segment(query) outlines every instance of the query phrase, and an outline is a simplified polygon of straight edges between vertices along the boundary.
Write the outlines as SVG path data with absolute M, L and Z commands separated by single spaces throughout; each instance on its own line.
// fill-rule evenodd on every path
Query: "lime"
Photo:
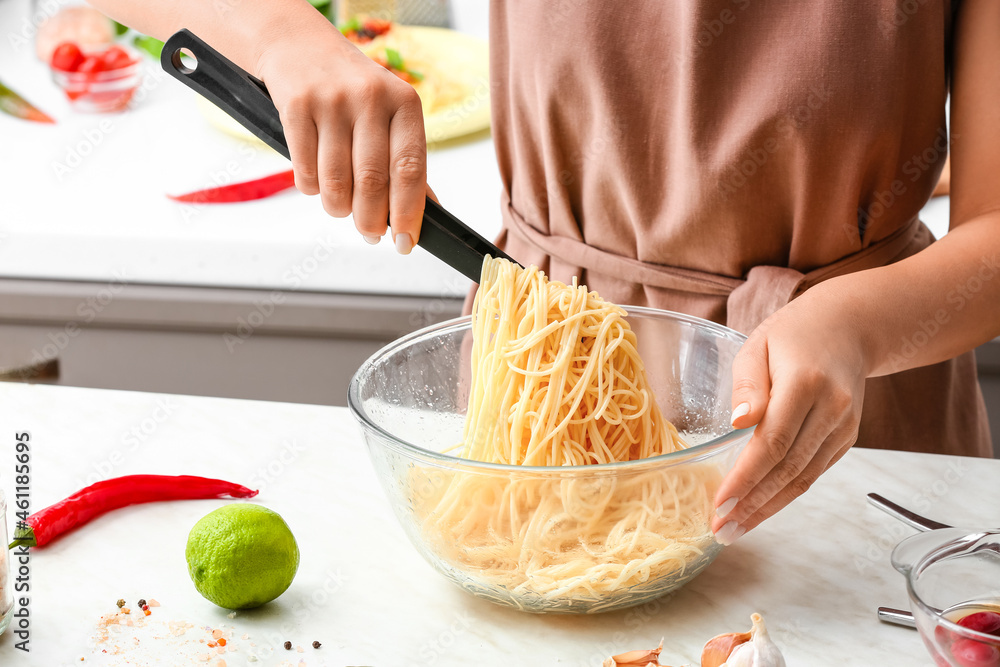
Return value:
M 296 573 L 299 562 L 299 552 L 295 539 L 288 526 L 279 514 L 262 506 L 248 503 L 233 503 L 219 508 L 200 519 L 190 531 L 185 552 L 189 573 L 199 593 L 218 606 L 229 609 L 246 609 L 260 606 L 280 596 L 290 585 Z

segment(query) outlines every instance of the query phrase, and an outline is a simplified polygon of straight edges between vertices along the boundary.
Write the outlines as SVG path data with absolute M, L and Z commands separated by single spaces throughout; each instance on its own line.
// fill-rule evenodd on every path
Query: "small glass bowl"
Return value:
M 975 631 L 957 624 L 959 620 L 975 612 L 986 611 L 1000 613 L 1000 533 L 993 531 L 971 532 L 961 528 L 947 528 L 920 533 L 901 542 L 894 550 L 892 556 L 893 566 L 906 577 L 910 606 L 920 635 L 938 667 L 1000 667 L 1000 636 Z
M 88 73 L 51 68 L 53 80 L 64 92 L 75 110 L 92 113 L 120 111 L 127 107 L 141 82 L 142 58 L 130 52 L 134 62 L 128 66 L 112 70 Z
M 11 554 L 7 549 L 8 540 L 6 518 L 6 505 L 4 493 L 0 489 L 0 636 L 6 630 L 10 623 L 13 609 L 13 589 L 11 584 L 9 559 Z

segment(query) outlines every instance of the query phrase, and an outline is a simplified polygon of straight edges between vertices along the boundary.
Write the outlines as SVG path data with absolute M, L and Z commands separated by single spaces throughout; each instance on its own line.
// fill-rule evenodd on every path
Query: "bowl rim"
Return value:
M 643 469 L 664 464 L 669 466 L 706 459 L 720 451 L 741 444 L 754 430 L 755 426 L 732 430 L 711 440 L 683 449 L 649 458 L 606 463 L 569 466 L 534 466 L 477 461 L 430 450 L 408 442 L 390 433 L 371 420 L 361 404 L 360 394 L 360 380 L 366 369 L 377 359 L 409 345 L 418 340 L 471 324 L 471 315 L 465 315 L 424 327 L 399 338 L 382 347 L 365 360 L 353 376 L 349 385 L 347 400 L 349 410 L 361 425 L 378 433 L 389 447 L 409 455 L 431 460 L 451 468 L 459 467 L 477 470 L 529 473 L 622 471 L 627 468 Z M 669 310 L 638 306 L 622 306 L 629 316 L 634 313 L 655 318 L 675 320 L 689 326 L 694 325 L 708 330 L 727 340 L 742 344 L 748 337 L 733 329 L 705 319 Z
M 84 73 L 77 71 L 62 70 L 54 67 L 50 67 L 54 81 L 59 85 L 81 83 L 117 83 L 130 80 L 142 71 L 144 64 L 142 60 L 136 60 L 129 65 L 111 70 L 106 70 L 90 73 Z
M 959 554 L 947 555 L 948 548 L 954 540 L 949 540 L 947 543 L 934 547 L 918 559 L 904 575 L 908 595 L 911 605 L 911 609 L 915 614 L 918 609 L 928 617 L 933 619 L 937 625 L 941 625 L 951 632 L 963 638 L 978 641 L 979 643 L 1000 644 L 1000 637 L 967 628 L 947 618 L 943 612 L 948 610 L 938 610 L 925 602 L 921 595 L 917 591 L 913 581 L 928 567 L 948 560 L 964 558 L 967 554 Z M 997 534 L 993 531 L 979 531 L 966 529 L 958 527 L 939 529 L 959 532 L 965 531 L 964 537 L 979 535 L 985 537 Z M 939 643 L 935 638 L 931 638 L 936 647 Z M 914 537 L 927 533 L 917 533 Z

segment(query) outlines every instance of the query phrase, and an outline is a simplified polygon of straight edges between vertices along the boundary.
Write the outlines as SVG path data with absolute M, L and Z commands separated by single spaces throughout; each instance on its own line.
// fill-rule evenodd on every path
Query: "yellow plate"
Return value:
M 400 51 L 409 65 L 437 83 L 433 107 L 425 110 L 425 132 L 428 143 L 438 142 L 459 137 L 488 128 L 490 124 L 490 92 L 488 80 L 489 62 L 488 46 L 486 42 L 463 33 L 441 28 L 414 26 L 394 26 L 392 47 L 400 46 Z M 197 101 L 199 110 L 214 127 L 237 138 L 262 143 L 239 123 L 206 99 L 198 96 Z

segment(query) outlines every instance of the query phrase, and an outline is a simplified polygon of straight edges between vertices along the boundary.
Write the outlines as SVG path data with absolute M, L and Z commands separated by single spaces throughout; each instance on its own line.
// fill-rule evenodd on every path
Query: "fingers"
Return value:
M 318 166 L 318 181 L 324 210 L 333 217 L 345 217 L 351 214 L 353 189 L 352 146 L 352 129 L 349 120 L 333 118 L 325 121 L 319 135 Z
M 790 446 L 782 454 L 780 445 L 776 446 L 780 439 L 764 437 L 756 443 L 752 440 L 744 454 L 752 447 L 768 450 L 755 457 L 742 457 L 733 472 L 741 477 L 733 482 L 733 490 L 724 490 L 728 497 L 740 498 L 739 502 L 727 516 L 714 520 L 720 529 L 726 524 L 732 522 L 745 530 L 750 530 L 766 517 L 758 515 L 760 510 L 777 498 L 781 500 L 780 508 L 806 491 L 825 469 L 828 462 L 833 456 L 834 451 L 821 448 L 837 427 L 818 409 L 814 409 L 807 416 Z M 777 459 L 773 466 L 766 470 L 758 462 L 761 458 L 769 463 Z M 748 467 L 738 471 L 745 458 L 751 459 Z M 751 524 L 747 521 L 753 516 L 758 522 Z M 761 430 L 769 425 L 762 423 Z M 733 478 L 732 473 L 726 481 Z
M 839 443 L 839 449 L 834 449 L 832 456 L 822 455 L 818 456 L 790 483 L 784 487 L 768 501 L 748 518 L 742 521 L 739 525 L 747 531 L 754 529 L 761 523 L 775 514 L 809 489 L 825 471 L 831 467 L 845 455 L 857 440 L 857 430 L 851 432 L 851 428 L 842 428 L 832 433 L 827 439 L 827 443 Z M 821 448 L 821 453 L 826 448 Z
M 766 414 L 731 472 L 723 482 L 716 497 L 718 509 L 713 524 L 717 540 L 729 544 L 808 490 L 820 475 L 844 455 L 856 440 L 860 414 L 856 406 L 860 404 L 847 389 L 831 386 L 828 381 L 800 372 L 796 379 L 785 381 L 771 399 Z M 801 409 L 793 406 L 807 406 L 808 413 L 801 418 Z
M 732 423 L 735 428 L 746 428 L 759 423 L 765 412 L 768 403 L 771 386 L 768 353 L 765 336 L 758 334 L 750 336 L 738 353 L 733 364 Z
M 411 97 L 394 115 L 389 128 L 389 149 L 390 153 L 389 192 L 390 223 L 397 250 L 406 255 L 418 241 L 426 196 L 426 146 L 424 136 L 423 118 L 418 95 L 414 91 Z
M 281 110 L 279 114 L 286 136 L 293 168 L 296 188 L 305 195 L 319 194 L 318 169 L 317 163 L 318 137 L 317 128 L 308 102 L 304 100 L 293 100 Z
M 285 131 L 298 190 L 306 194 L 320 194 L 324 210 L 334 218 L 353 214 L 355 225 L 369 243 L 377 243 L 391 222 L 396 248 L 405 255 L 418 242 L 426 193 L 426 145 L 420 99 L 414 89 L 344 41 L 338 32 L 333 40 L 320 40 L 315 47 L 323 56 L 302 68 L 300 51 L 275 50 L 262 72 L 276 67 L 284 76 L 270 77 L 269 85 Z
M 389 213 L 389 140 L 388 124 L 370 116 L 359 118 L 354 127 L 352 150 L 353 154 L 353 186 L 352 209 L 355 225 L 359 232 L 366 237 L 380 237 L 385 235 Z
M 785 389 L 776 391 L 763 418 L 733 468 L 723 481 L 716 495 L 717 516 L 713 522 L 713 529 L 720 541 L 739 536 L 730 534 L 742 526 L 741 521 L 752 514 L 748 507 L 755 510 L 771 496 L 761 497 L 768 489 L 755 495 L 750 495 L 766 476 L 780 465 L 786 469 L 788 465 L 785 461 L 806 421 L 811 405 L 808 401 L 795 400 L 794 390 L 789 384 Z M 804 450 L 800 441 L 800 451 L 795 452 L 791 464 L 804 467 L 816 449 L 809 446 Z

